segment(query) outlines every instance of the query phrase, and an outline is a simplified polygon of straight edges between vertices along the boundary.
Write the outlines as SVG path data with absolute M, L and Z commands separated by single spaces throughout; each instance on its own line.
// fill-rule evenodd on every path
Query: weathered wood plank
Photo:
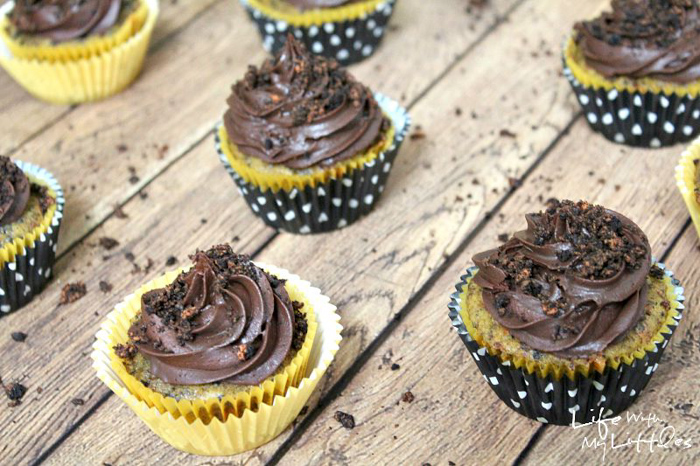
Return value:
M 27 93 L 3 70 L 0 74 L 0 116 L 0 154 L 7 154 L 12 152 L 29 139 L 35 136 L 71 111 L 70 106 L 60 106 L 47 104 L 33 97 Z M 158 48 L 167 37 L 175 32 L 213 4 L 216 0 L 182 0 L 161 2 L 159 20 L 153 34 L 151 48 Z
M 57 279 L 30 305 L 18 312 L 4 317 L 0 329 L 0 373 L 5 381 L 20 380 L 30 389 L 21 406 L 10 409 L 5 402 L 0 405 L 0 451 L 3 459 L 0 463 L 21 464 L 32 462 L 80 418 L 92 409 L 96 402 L 109 391 L 93 374 L 89 357 L 94 336 L 106 314 L 120 301 L 141 284 L 178 265 L 165 263 L 173 255 L 180 264 L 188 263 L 187 254 L 220 242 L 230 242 L 243 252 L 252 253 L 263 245 L 274 232 L 254 217 L 235 190 L 233 183 L 213 153 L 213 136 L 209 136 L 186 157 L 177 162 L 121 210 L 123 214 L 114 217 L 60 260 L 56 269 Z M 68 282 L 86 283 L 88 295 L 71 305 L 58 306 L 61 288 Z M 109 251 L 98 241 L 104 237 L 116 239 L 120 244 Z M 28 337 L 25 343 L 14 342 L 9 335 L 17 331 L 27 332 Z M 114 288 L 101 292 L 102 280 Z M 71 404 L 74 398 L 84 400 L 82 405 Z
M 685 232 L 668 257 L 666 263 L 682 281 L 686 291 L 686 312 L 654 376 L 640 398 L 627 412 L 622 414 L 618 426 L 607 423 L 608 431 L 607 437 L 601 437 L 596 426 L 587 426 L 577 429 L 548 427 L 528 455 L 524 464 L 534 465 L 547 463 L 558 464 L 694 464 L 700 463 L 700 430 L 697 382 L 700 377 L 700 317 L 697 312 L 699 297 L 696 285 L 700 279 L 700 272 L 697 267 L 698 239 L 695 229 L 691 226 Z M 589 442 L 600 441 L 598 448 L 584 446 L 584 438 Z M 682 208 L 680 198 L 672 200 L 677 209 Z M 630 439 L 634 441 L 641 440 L 638 451 L 636 442 L 625 446 Z M 682 445 L 673 445 L 676 439 L 681 439 Z M 658 218 L 652 221 L 663 222 Z
M 557 52 L 568 27 L 577 17 L 589 14 L 601 5 L 602 1 L 581 2 L 574 7 L 553 1 L 526 3 L 516 10 L 519 19 L 511 21 L 486 38 L 473 53 L 469 54 L 413 108 L 414 121 L 423 127 L 428 138 L 406 141 L 378 211 L 348 229 L 310 239 L 281 234 L 261 252 L 260 259 L 294 271 L 321 288 L 339 307 L 346 330 L 343 345 L 320 390 L 324 394 L 392 319 L 417 293 L 445 260 L 510 189 L 509 178 L 520 176 L 533 165 L 572 119 L 578 110 L 563 79 L 557 78 L 560 68 Z M 110 400 L 79 428 L 56 452 L 51 461 L 67 461 L 79 451 L 81 462 L 115 462 L 122 458 L 137 462 L 155 457 L 170 463 L 211 461 L 182 454 L 157 441 L 142 442 L 146 430 L 134 415 L 114 418 L 118 401 Z M 266 462 L 289 434 L 289 430 L 275 441 L 248 454 L 235 458 L 235 462 Z M 107 435 L 116 421 L 122 427 L 118 438 Z M 500 133 L 504 128 L 516 134 L 515 138 Z M 528 76 L 528 86 L 522 85 L 521 76 Z M 499 82 L 499 88 L 489 87 L 493 82 Z
M 587 199 L 621 211 L 637 221 L 650 237 L 654 251 L 660 254 L 684 224 L 687 214 L 673 184 L 673 164 L 678 148 L 656 151 L 632 151 L 593 135 L 584 121 L 579 119 L 571 134 L 556 147 L 475 238 L 464 245 L 464 249 L 421 301 L 380 347 L 355 378 L 304 434 L 283 460 L 292 464 L 326 464 L 340 458 L 349 458 L 354 463 L 366 463 L 379 458 L 389 464 L 412 458 L 418 463 L 443 464 L 451 460 L 459 464 L 512 463 L 540 424 L 522 417 L 503 404 L 485 383 L 463 344 L 449 324 L 446 306 L 459 278 L 472 263 L 472 255 L 500 244 L 497 236 L 525 228 L 524 213 L 540 210 L 548 197 Z M 344 429 L 332 418 L 336 410 L 352 413 L 358 425 L 352 432 Z M 552 441 L 542 441 L 542 454 L 548 455 L 553 445 Z M 401 398 L 409 390 L 416 398 L 412 403 L 400 402 Z M 558 443 L 561 452 L 567 451 L 571 443 Z M 646 183 L 631 183 L 627 180 L 646 178 Z M 542 464 L 546 458 L 538 457 L 532 464 Z M 581 452 L 568 451 L 570 460 Z M 400 369 L 391 371 L 392 363 L 400 364 Z

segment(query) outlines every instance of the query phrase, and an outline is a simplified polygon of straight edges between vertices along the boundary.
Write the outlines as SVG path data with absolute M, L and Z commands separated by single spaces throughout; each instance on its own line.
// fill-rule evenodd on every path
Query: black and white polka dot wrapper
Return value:
M 586 119 L 593 130 L 600 133 L 610 140 L 625 145 L 650 148 L 658 148 L 692 140 L 700 133 L 700 96 L 696 96 L 647 92 L 643 93 L 632 93 L 626 90 L 597 88 L 585 86 L 574 77 L 570 69 L 565 64 L 564 74 L 571 85 L 583 110 Z
M 656 370 L 662 355 L 681 318 L 684 308 L 683 289 L 670 271 L 665 271 L 675 288 L 678 315 L 673 324 L 669 325 L 670 333 L 662 333 L 663 341 L 656 344 L 653 351 L 648 351 L 643 359 L 635 359 L 632 365 L 621 363 L 617 369 L 607 368 L 602 374 L 594 370 L 590 378 L 577 373 L 574 381 L 565 376 L 558 380 L 551 376 L 542 378 L 524 369 L 518 369 L 508 361 L 503 362 L 497 357 L 489 354 L 486 348 L 480 345 L 470 336 L 460 314 L 460 294 L 477 271 L 477 267 L 471 267 L 456 286 L 457 292 L 452 295 L 449 307 L 449 318 L 489 386 L 507 406 L 522 415 L 539 422 L 560 425 L 570 425 L 574 423 L 587 423 L 597 419 L 614 416 L 624 411 L 638 398 Z M 660 268 L 665 269 L 664 264 L 657 264 Z
M 238 187 L 252 211 L 268 225 L 274 228 L 297 234 L 322 233 L 344 228 L 370 212 L 378 202 L 382 194 L 400 147 L 409 129 L 411 120 L 407 112 L 398 103 L 376 92 L 374 97 L 384 112 L 391 120 L 395 130 L 393 142 L 386 151 L 379 154 L 377 158 L 366 163 L 361 167 L 347 173 L 341 178 L 332 178 L 325 182 L 302 188 L 294 188 L 290 191 L 262 189 L 243 179 L 231 166 L 221 147 L 221 143 L 217 132 L 216 145 L 220 159 Z
M 14 261 L 5 263 L 0 268 L 0 318 L 19 309 L 31 301 L 33 297 L 41 292 L 51 278 L 55 260 L 58 237 L 65 203 L 63 191 L 55 178 L 49 172 L 42 168 L 32 164 L 20 161 L 15 161 L 16 165 L 29 176 L 40 181 L 54 192 L 56 196 L 56 209 L 50 224 L 45 233 L 40 234 L 33 246 L 25 247 L 23 253 L 15 255 Z
M 348 65 L 359 62 L 371 56 L 380 45 L 395 5 L 395 0 L 388 0 L 379 4 L 374 11 L 356 19 L 328 22 L 308 26 L 294 25 L 267 15 L 254 7 L 246 0 L 240 0 L 252 19 L 256 23 L 263 41 L 263 47 L 268 51 L 274 53 L 281 49 L 286 40 L 287 34 L 291 33 L 315 54 L 337 59 L 342 65 Z

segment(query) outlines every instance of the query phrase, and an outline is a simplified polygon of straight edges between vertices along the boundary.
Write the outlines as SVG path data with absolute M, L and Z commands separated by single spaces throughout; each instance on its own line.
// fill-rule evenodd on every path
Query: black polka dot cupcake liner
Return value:
M 20 161 L 15 161 L 16 165 L 28 176 L 40 182 L 51 189 L 56 194 L 56 209 L 51 221 L 45 232 L 40 234 L 33 244 L 26 244 L 22 251 L 14 255 L 14 260 L 3 262 L 0 266 L 0 318 L 19 309 L 31 301 L 33 297 L 42 291 L 51 278 L 55 261 L 58 237 L 63 214 L 65 200 L 62 188 L 52 174 L 42 168 L 32 164 Z
M 564 74 L 571 85 L 583 110 L 586 119 L 593 130 L 600 133 L 613 142 L 637 147 L 658 148 L 692 140 L 700 133 L 700 98 L 687 95 L 656 93 L 651 92 L 641 93 L 624 90 L 587 87 L 577 80 L 569 68 L 565 64 Z
M 395 0 L 388 0 L 378 4 L 373 12 L 354 19 L 342 21 L 331 21 L 309 25 L 295 25 L 274 17 L 267 15 L 250 4 L 248 0 L 240 0 L 251 18 L 256 24 L 263 41 L 263 47 L 268 51 L 274 53 L 281 49 L 286 41 L 287 34 L 291 33 L 315 54 L 337 59 L 342 65 L 348 65 L 362 61 L 372 55 L 379 46 L 383 38 L 386 28 L 395 6 Z
M 595 371 L 593 376 L 587 378 L 578 373 L 573 380 L 565 376 L 558 380 L 551 376 L 542 378 L 524 369 L 518 369 L 508 361 L 503 361 L 488 352 L 486 347 L 479 345 L 470 335 L 460 314 L 461 305 L 460 301 L 463 290 L 478 270 L 475 266 L 469 269 L 456 286 L 457 292 L 452 294 L 449 306 L 449 318 L 489 386 L 507 406 L 522 415 L 539 422 L 560 425 L 570 425 L 574 423 L 588 423 L 594 420 L 614 416 L 626 410 L 639 396 L 657 369 L 662 355 L 681 318 L 684 308 L 684 291 L 679 282 L 662 264 L 655 264 L 664 269 L 674 288 L 678 314 L 673 320 L 673 325 L 667 325 L 670 331 L 662 334 L 663 340 L 655 345 L 653 351 L 647 351 L 643 359 L 637 359 L 630 365 L 623 362 L 615 369 L 609 367 L 602 373 Z
M 297 234 L 324 233 L 344 228 L 370 212 L 378 202 L 383 192 L 391 170 L 400 147 L 409 129 L 411 120 L 407 112 L 396 102 L 376 92 L 375 98 L 384 112 L 391 120 L 395 130 L 394 140 L 387 150 L 362 166 L 347 173 L 341 178 L 332 178 L 324 183 L 286 190 L 263 189 L 245 180 L 233 169 L 221 147 L 221 142 L 217 130 L 216 147 L 221 161 L 239 189 L 252 211 L 268 225 L 274 228 Z

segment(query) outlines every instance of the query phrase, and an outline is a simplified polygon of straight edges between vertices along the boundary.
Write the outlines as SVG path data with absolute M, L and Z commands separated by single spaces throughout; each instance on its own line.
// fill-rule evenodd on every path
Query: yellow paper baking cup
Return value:
M 307 27 L 313 25 L 319 25 L 330 22 L 337 22 L 357 19 L 367 15 L 377 10 L 377 8 L 386 2 L 386 0 L 368 0 L 338 7 L 323 8 L 301 11 L 297 9 L 288 3 L 277 0 L 246 0 L 250 7 L 259 10 L 267 16 L 287 23 L 290 25 L 298 27 Z
M 256 265 L 284 280 L 292 298 L 302 298 L 306 309 L 313 312 L 310 322 L 315 321 L 316 330 L 308 355 L 308 365 L 299 375 L 300 381 L 291 381 L 283 391 L 276 386 L 265 395 L 265 387 L 254 387 L 249 395 L 238 396 L 234 403 L 228 398 L 195 401 L 177 400 L 161 397 L 165 401 L 151 405 L 143 398 L 144 391 L 139 388 L 135 393 L 129 389 L 141 383 L 128 380 L 130 376 L 123 368 L 123 363 L 114 353 L 113 347 L 118 343 L 126 342 L 128 327 L 135 309 L 129 303 L 139 300 L 138 296 L 149 289 L 161 287 L 172 281 L 179 272 L 171 272 L 142 287 L 137 294 L 130 296 L 110 313 L 97 334 L 92 357 L 98 377 L 133 409 L 140 418 L 159 436 L 176 448 L 194 454 L 215 456 L 236 454 L 259 446 L 278 436 L 298 415 L 333 359 L 342 338 L 340 334 L 342 329 L 336 309 L 320 291 L 298 277 L 282 269 L 262 264 Z M 286 375 L 279 379 L 289 379 Z
M 700 236 L 700 206 L 696 192 L 696 175 L 697 167 L 696 163 L 700 158 L 700 138 L 694 141 L 683 153 L 675 170 L 676 184 L 685 202 L 698 235 Z
M 270 189 L 274 192 L 281 190 L 290 191 L 294 188 L 302 189 L 306 186 L 314 187 L 331 179 L 340 179 L 347 173 L 364 166 L 367 163 L 378 158 L 380 154 L 388 150 L 394 141 L 395 129 L 393 125 L 386 133 L 383 140 L 364 153 L 326 168 L 313 167 L 305 170 L 293 170 L 283 166 L 271 165 L 252 157 L 242 154 L 228 136 L 225 128 L 222 124 L 218 131 L 221 148 L 231 166 L 245 181 L 254 185 L 264 191 Z
M 148 46 L 159 12 L 158 0 L 145 0 L 148 16 L 144 24 L 137 33 L 124 42 L 96 55 L 86 58 L 58 61 L 20 58 L 13 55 L 6 47 L 3 41 L 0 41 L 0 64 L 20 85 L 37 98 L 56 104 L 71 104 L 99 100 L 115 94 L 127 87 L 136 77 L 141 70 Z M 13 6 L 12 1 L 0 8 L 0 15 L 6 16 Z
M 29 60 L 33 59 L 53 61 L 71 61 L 98 55 L 106 52 L 124 42 L 139 32 L 145 23 L 149 13 L 149 9 L 144 0 L 139 0 L 139 4 L 120 25 L 107 34 L 100 36 L 94 36 L 83 39 L 54 44 L 49 39 L 37 40 L 29 43 L 13 37 L 13 28 L 9 20 L 9 16 L 5 15 L 0 19 L 0 38 L 8 48 L 14 57 Z
M 677 309 L 682 306 L 678 299 L 677 286 L 673 284 L 671 276 L 665 274 L 664 279 L 666 294 L 670 307 L 665 320 L 657 332 L 648 343 L 631 353 L 616 357 L 610 357 L 604 352 L 605 360 L 602 364 L 583 358 L 578 358 L 567 364 L 554 364 L 526 358 L 520 355 L 509 354 L 494 346 L 482 336 L 472 322 L 466 308 L 468 284 L 472 281 L 472 276 L 467 280 L 459 296 L 461 308 L 459 313 L 469 334 L 479 345 L 485 347 L 489 354 L 496 357 L 502 362 L 508 361 L 517 369 L 523 368 L 527 373 L 534 374 L 543 379 L 551 375 L 556 381 L 566 375 L 570 380 L 574 380 L 577 373 L 589 378 L 594 372 L 603 373 L 607 367 L 617 370 L 624 363 L 631 367 L 636 359 L 643 360 L 648 352 L 655 352 L 658 344 L 665 341 L 664 335 L 672 333 L 671 327 L 675 327 L 680 316 Z
M 700 80 L 684 85 L 666 82 L 651 78 L 632 79 L 621 77 L 610 79 L 603 76 L 595 70 L 586 65 L 583 54 L 577 45 L 572 35 L 567 41 L 564 50 L 564 58 L 566 66 L 570 69 L 573 75 L 583 86 L 595 89 L 599 89 L 625 91 L 632 93 L 643 93 L 650 92 L 656 94 L 664 93 L 668 95 L 675 94 L 682 96 L 696 97 L 700 92 Z

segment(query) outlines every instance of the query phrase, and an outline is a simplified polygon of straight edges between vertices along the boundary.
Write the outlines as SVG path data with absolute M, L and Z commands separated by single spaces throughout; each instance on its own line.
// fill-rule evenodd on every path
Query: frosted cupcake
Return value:
M 286 41 L 286 34 L 291 33 L 315 53 L 338 60 L 341 64 L 346 65 L 358 62 L 372 55 L 381 43 L 395 4 L 395 0 L 240 0 L 258 27 L 265 49 L 274 53 L 280 50 Z
M 647 238 L 638 226 L 619 213 L 583 202 L 555 201 L 543 212 L 527 215 L 528 229 L 517 233 L 501 247 L 474 256 L 475 268 L 469 269 L 458 285 L 450 306 L 450 317 L 489 385 L 508 406 L 519 413 L 542 422 L 564 425 L 612 416 L 628 408 L 638 397 L 657 368 L 661 355 L 681 317 L 683 296 L 678 281 L 659 264 L 654 263 Z
M 31 93 L 42 99 L 55 103 L 76 103 L 103 98 L 118 92 L 132 82 L 141 68 L 158 12 L 158 0 L 16 0 L 3 6 L 0 24 L 0 38 L 6 50 L 0 54 L 0 64 L 23 86 Z
M 259 266 L 245 256 L 235 254 L 227 244 L 194 254 L 192 269 L 169 274 L 145 286 L 113 312 L 98 338 L 93 356 L 99 376 L 128 403 L 157 434 L 177 448 L 193 453 L 208 455 L 229 455 L 255 447 L 272 439 L 288 426 L 301 409 L 339 347 L 340 329 L 335 309 L 319 291 L 285 271 L 268 266 Z
M 222 161 L 234 179 L 252 210 L 270 226 L 301 234 L 325 232 L 345 227 L 372 210 L 381 196 L 395 157 L 409 125 L 408 115 L 398 104 L 379 94 L 374 94 L 351 75 L 334 60 L 313 55 L 299 42 L 290 36 L 283 50 L 259 67 L 250 67 L 244 78 L 234 85 L 222 126 L 217 131 L 217 147 Z
M 44 169 L 24 162 L 14 162 L 5 156 L 0 156 L 0 317 L 25 305 L 41 292 L 51 277 L 64 204 L 62 191 L 54 177 Z
M 591 127 L 613 141 L 633 146 L 658 147 L 690 140 L 700 132 L 700 101 L 697 97 L 700 90 L 700 7 L 697 0 L 644 1 L 628 0 L 612 0 L 612 10 L 592 20 L 577 23 L 564 51 L 565 74 L 571 83 Z

